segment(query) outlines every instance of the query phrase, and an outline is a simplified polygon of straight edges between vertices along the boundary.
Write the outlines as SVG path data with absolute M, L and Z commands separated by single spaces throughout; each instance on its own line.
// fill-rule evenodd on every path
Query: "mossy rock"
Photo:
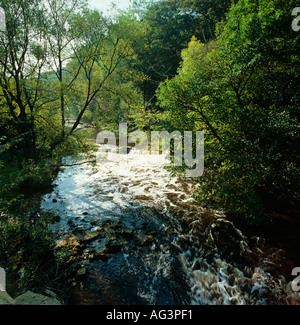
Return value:
M 87 242 L 91 241 L 95 239 L 99 236 L 99 233 L 97 231 L 93 231 L 84 229 L 80 229 L 73 232 L 73 234 L 77 237 L 80 242 Z

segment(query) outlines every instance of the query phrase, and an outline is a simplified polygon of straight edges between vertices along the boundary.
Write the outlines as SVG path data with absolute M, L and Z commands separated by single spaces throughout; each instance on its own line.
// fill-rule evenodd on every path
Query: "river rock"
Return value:
M 6 291 L 0 291 L 0 305 L 15 305 L 16 302 L 13 299 Z
M 82 279 L 81 280 L 85 278 L 86 277 L 87 269 L 85 267 L 81 267 L 83 268 L 78 269 L 77 273 L 78 279 Z
M 84 229 L 80 229 L 73 232 L 73 236 L 74 234 L 78 239 L 78 240 L 82 242 L 86 242 L 91 241 L 95 239 L 99 236 L 99 233 L 97 231 L 93 231 Z
M 240 243 L 243 239 L 238 231 L 231 222 L 224 219 L 217 219 L 210 227 L 210 233 L 215 245 L 222 256 L 236 256 L 240 255 Z
M 16 304 L 19 305 L 61 305 L 61 304 L 57 299 L 48 297 L 43 295 L 39 294 L 29 291 L 26 292 L 15 299 Z
M 56 249 L 68 248 L 68 249 L 72 251 L 76 251 L 80 249 L 81 247 L 81 245 L 78 238 L 75 236 L 71 234 L 72 235 L 68 235 L 65 239 L 59 240 L 56 243 Z

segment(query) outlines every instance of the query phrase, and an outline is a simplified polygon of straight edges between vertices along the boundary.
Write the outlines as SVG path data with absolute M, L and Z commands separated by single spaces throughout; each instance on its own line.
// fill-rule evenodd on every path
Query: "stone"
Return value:
M 73 251 L 76 251 L 80 249 L 81 247 L 81 245 L 78 238 L 77 237 L 73 235 L 69 235 L 67 238 L 60 240 L 56 242 L 56 249 L 58 249 L 67 248 Z
M 0 305 L 15 305 L 16 303 L 12 297 L 5 291 L 0 291 Z
M 139 245 L 143 246 L 151 244 L 154 240 L 154 237 L 151 235 L 146 235 L 145 233 L 141 233 L 137 235 L 137 240 Z
M 80 268 L 77 272 L 77 276 L 80 278 L 78 279 L 82 279 L 86 277 L 86 275 L 87 269 L 84 267 Z
M 99 233 L 97 231 L 85 230 L 78 230 L 72 233 L 79 239 L 77 240 L 84 242 L 91 241 L 99 236 Z
M 240 242 L 242 238 L 240 234 L 236 228 L 234 227 L 232 223 L 226 220 L 222 219 L 218 219 L 212 224 L 211 229 L 211 235 L 218 250 L 225 251 L 225 250 L 229 252 L 240 253 Z
M 39 294 L 29 291 L 26 292 L 15 299 L 16 304 L 19 305 L 61 305 L 61 304 L 57 299 L 48 297 L 43 295 Z
M 248 245 L 246 239 L 243 235 L 231 222 L 225 219 L 221 218 L 213 222 L 213 223 L 210 227 L 210 234 L 220 256 L 231 263 L 233 262 L 249 266 L 254 264 L 254 261 L 251 250 L 248 249 Z

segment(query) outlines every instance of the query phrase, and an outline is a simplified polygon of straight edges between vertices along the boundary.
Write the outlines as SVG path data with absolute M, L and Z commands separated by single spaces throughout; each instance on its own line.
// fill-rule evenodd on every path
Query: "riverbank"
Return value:
M 39 293 L 44 294 L 46 290 L 53 288 L 60 288 L 57 257 L 55 253 L 55 239 L 52 232 L 48 229 L 48 225 L 58 220 L 56 216 L 50 213 L 46 213 L 39 208 L 43 196 L 53 190 L 53 183 L 62 167 L 61 157 L 67 154 L 78 154 L 78 152 L 89 152 L 92 147 L 89 134 L 85 130 L 75 142 L 75 138 L 69 139 L 52 153 L 44 153 L 38 163 L 30 161 L 23 164 L 22 169 L 18 169 L 15 161 L 7 162 L 1 169 L 1 179 L 5 186 L 1 198 L 0 227 L 0 266 L 6 270 L 7 276 L 7 289 L 10 294 L 14 298 L 30 290 Z

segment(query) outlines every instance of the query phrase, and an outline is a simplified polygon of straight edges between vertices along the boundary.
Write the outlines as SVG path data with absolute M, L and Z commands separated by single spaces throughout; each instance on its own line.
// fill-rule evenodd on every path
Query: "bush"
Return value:
M 7 289 L 10 294 L 14 295 L 18 295 L 29 289 L 42 291 L 50 285 L 51 279 L 54 275 L 55 267 L 55 259 L 53 251 L 54 247 L 54 240 L 50 232 L 47 228 L 46 220 L 37 213 L 30 213 L 17 217 L 0 216 L 0 265 L 6 270 L 8 277 Z

